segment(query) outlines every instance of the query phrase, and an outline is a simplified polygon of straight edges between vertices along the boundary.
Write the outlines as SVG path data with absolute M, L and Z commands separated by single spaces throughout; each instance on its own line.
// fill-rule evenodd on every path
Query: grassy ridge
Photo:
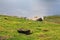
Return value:
M 53 16 L 48 16 L 46 17 L 45 15 L 45 20 L 49 22 L 53 22 L 58 23 L 60 24 L 60 16 L 59 15 L 55 15 Z
M 60 24 L 52 22 L 46 21 L 41 21 L 43 22 L 29 20 L 24 18 L 20 18 L 11 16 L 8 16 L 0 15 L 0 36 L 3 36 L 1 37 L 0 38 L 0 39 L 13 40 L 60 40 Z M 33 33 L 33 34 L 30 35 L 20 34 L 17 32 L 17 28 L 18 30 L 20 28 L 29 29 L 34 32 Z M 44 31 L 47 30 L 49 31 Z M 5 19 L 6 18 L 8 19 Z

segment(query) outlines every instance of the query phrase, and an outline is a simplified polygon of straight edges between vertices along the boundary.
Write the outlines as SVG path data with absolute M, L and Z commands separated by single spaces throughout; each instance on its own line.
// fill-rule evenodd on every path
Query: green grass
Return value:
M 45 15 L 45 20 L 49 22 L 53 22 L 58 23 L 60 24 L 60 16 L 59 15 L 55 15 L 53 16 L 48 16 L 46 17 Z
M 0 15 L 0 36 L 3 36 L 1 37 L 3 38 L 0 37 L 0 39 L 2 39 L 5 38 L 5 40 L 60 40 L 60 24 L 59 23 L 51 22 L 50 22 L 48 18 L 48 20 L 46 19 L 43 21 L 42 22 L 30 20 L 24 18 L 20 18 L 11 16 Z M 21 34 L 16 31 L 20 28 L 29 29 L 33 32 L 31 35 L 29 35 Z M 48 30 L 49 31 L 44 31 L 44 30 Z M 7 20 L 5 19 L 3 18 L 7 18 Z M 59 19 L 57 20 L 60 20 L 60 16 Z M 46 18 L 47 18 L 47 17 L 46 16 Z M 58 17 L 57 16 L 57 18 L 58 18 Z M 56 22 L 57 22 L 57 21 L 56 20 Z

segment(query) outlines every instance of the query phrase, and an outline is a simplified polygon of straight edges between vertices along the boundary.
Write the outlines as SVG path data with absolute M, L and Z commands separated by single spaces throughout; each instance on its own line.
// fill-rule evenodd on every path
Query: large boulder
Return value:
M 42 18 L 38 18 L 37 21 L 43 21 L 43 19 Z
M 36 16 L 28 19 L 30 20 L 39 21 L 43 21 L 44 19 L 44 17 L 40 17 Z
M 28 35 L 32 34 L 31 31 L 31 30 L 20 29 L 16 31 L 18 31 L 18 33 L 20 33 Z

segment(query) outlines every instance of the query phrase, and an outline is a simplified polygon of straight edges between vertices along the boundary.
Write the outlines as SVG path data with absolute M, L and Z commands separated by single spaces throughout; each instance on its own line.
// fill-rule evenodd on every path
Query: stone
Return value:
M 37 21 L 43 21 L 43 19 L 42 18 L 38 18 Z
M 27 34 L 25 35 L 30 35 L 31 34 L 31 30 L 28 30 L 21 29 L 17 30 L 19 32 L 17 33 Z

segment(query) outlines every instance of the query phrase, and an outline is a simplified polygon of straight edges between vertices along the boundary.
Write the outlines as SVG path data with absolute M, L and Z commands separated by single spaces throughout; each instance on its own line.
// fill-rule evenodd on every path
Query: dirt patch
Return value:
M 0 40 L 8 40 L 6 39 L 10 38 L 12 37 L 7 35 L 5 36 L 0 36 Z
M 42 30 L 45 32 L 50 31 L 47 29 Z

